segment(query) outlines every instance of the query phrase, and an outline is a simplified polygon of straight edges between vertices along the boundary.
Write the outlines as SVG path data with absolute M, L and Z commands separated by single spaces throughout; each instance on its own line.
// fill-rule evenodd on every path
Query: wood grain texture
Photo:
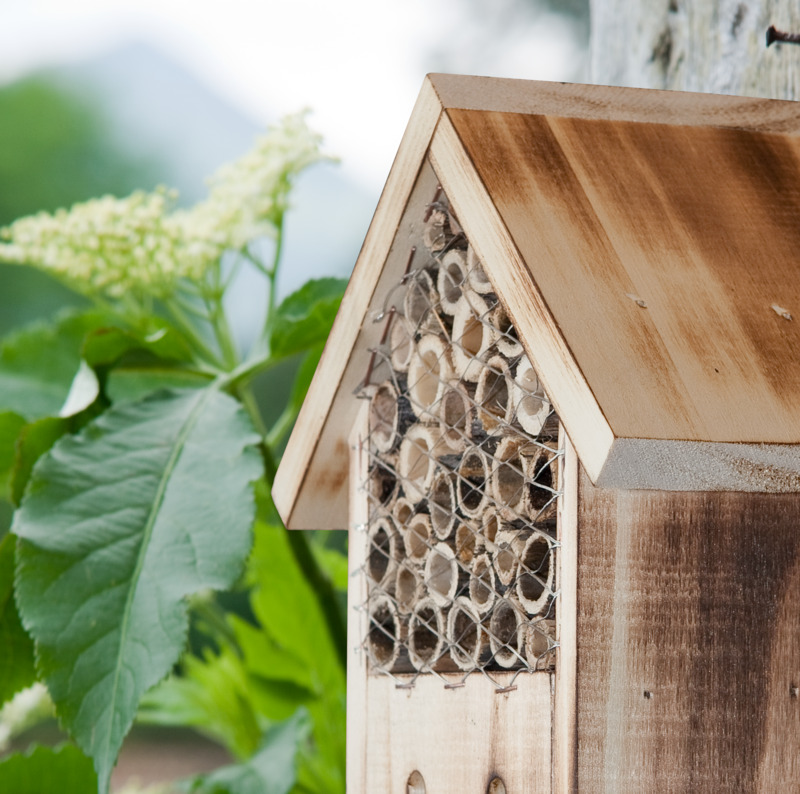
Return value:
M 593 120 L 626 121 L 664 125 L 704 126 L 796 134 L 800 133 L 800 107 L 797 102 L 758 98 L 594 85 L 589 85 L 443 74 L 432 74 L 427 77 L 444 109 L 475 110 Z
M 734 130 L 452 111 L 453 124 L 610 425 L 618 437 L 699 441 L 796 444 L 800 439 L 800 269 L 797 258 L 800 239 L 800 139 Z M 798 320 L 786 321 L 771 308 L 775 302 L 798 314 Z
M 567 427 L 583 462 L 594 479 L 599 476 L 614 440 L 612 432 L 589 386 L 532 276 L 523 256 L 481 179 L 449 118 L 445 116 L 441 120 L 431 145 L 430 158 L 455 212 L 511 319 L 539 378 L 561 417 L 568 417 Z
M 277 508 L 287 527 L 294 529 L 343 529 L 347 523 L 347 504 L 348 438 L 358 409 L 353 392 L 365 375 L 369 358 L 368 348 L 377 344 L 381 328 L 367 317 L 376 304 L 382 301 L 389 284 L 398 280 L 403 271 L 408 252 L 408 244 L 396 239 L 396 234 L 442 108 L 427 80 L 422 89 L 360 253 L 322 357 L 277 472 L 272 493 Z M 423 202 L 431 201 L 427 192 Z
M 578 479 L 580 467 L 577 453 L 561 425 L 559 431 L 559 448 L 565 451 L 559 470 L 558 531 L 559 544 L 556 589 L 559 594 L 557 604 L 557 639 L 559 646 L 555 670 L 553 752 L 553 794 L 571 794 L 576 789 L 577 755 L 576 733 L 577 627 L 578 613 L 577 592 L 578 508 Z
M 367 448 L 369 404 L 364 400 L 353 426 L 349 441 L 349 473 L 348 478 L 349 500 L 348 549 L 347 637 L 346 784 L 348 794 L 366 791 L 366 759 L 367 737 L 366 709 L 367 663 L 361 645 L 368 632 L 368 614 L 361 608 L 367 602 L 367 581 L 362 571 L 367 555 L 366 529 L 368 518 L 368 505 L 362 488 L 368 477 L 369 457 Z
M 367 683 L 367 705 L 366 782 L 364 788 L 347 789 L 349 794 L 406 794 L 406 783 L 413 770 L 422 774 L 428 793 L 485 794 L 491 778 L 500 776 L 509 794 L 551 794 L 551 677 L 548 673 L 521 674 L 516 680 L 517 690 L 506 694 L 497 694 L 493 684 L 479 674 L 472 675 L 464 688 L 445 690 L 441 680 L 431 675 L 421 676 L 412 690 L 398 690 L 393 680 L 385 676 L 370 676 Z M 509 681 L 512 674 L 504 672 L 497 677 Z
M 596 792 L 770 793 L 797 790 L 800 773 L 800 699 L 793 694 L 800 668 L 800 500 L 796 495 L 638 492 L 596 489 L 583 471 L 578 484 L 576 731 L 578 791 Z

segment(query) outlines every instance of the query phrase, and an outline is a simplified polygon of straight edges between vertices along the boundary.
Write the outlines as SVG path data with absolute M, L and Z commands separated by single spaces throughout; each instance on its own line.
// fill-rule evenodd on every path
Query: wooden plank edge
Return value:
M 559 543 L 556 587 L 559 594 L 557 605 L 557 637 L 559 645 L 556 662 L 554 689 L 552 788 L 553 794 L 571 794 L 576 788 L 577 738 L 576 686 L 577 682 L 577 555 L 578 547 L 578 474 L 579 464 L 577 454 L 562 425 L 559 430 L 559 445 L 564 451 L 560 472 L 558 515 L 558 535 Z
M 444 109 L 457 109 L 508 112 L 573 118 L 624 121 L 676 125 L 721 127 L 773 133 L 800 134 L 800 107 L 793 101 L 660 90 L 441 74 L 429 74 L 429 78 Z
M 359 573 L 365 564 L 367 549 L 366 534 L 361 527 L 367 522 L 368 510 L 366 496 L 360 491 L 361 485 L 366 479 L 368 467 L 368 455 L 363 443 L 368 434 L 368 404 L 362 403 L 350 437 L 348 555 L 347 630 L 347 672 L 346 745 L 346 789 L 349 794 L 366 794 L 367 704 L 367 660 L 361 645 L 367 633 L 367 615 L 360 607 L 367 601 L 367 588 L 365 576 Z
M 531 362 L 577 449 L 580 460 L 593 481 L 601 472 L 614 442 L 614 435 L 530 273 L 506 226 L 489 196 L 449 117 L 444 112 L 431 142 L 430 157 L 433 167 L 458 218 L 508 313 Z
M 317 526 L 319 511 L 313 511 L 315 521 L 305 520 L 299 507 L 302 500 L 320 498 L 318 493 L 303 494 L 309 468 L 317 458 L 322 467 L 330 457 L 317 447 L 325 424 L 334 419 L 347 427 L 353 422 L 358 407 L 352 395 L 339 393 L 361 326 L 368 311 L 385 261 L 441 113 L 441 106 L 430 81 L 425 79 L 378 204 L 320 361 L 290 437 L 275 478 L 272 491 L 274 503 L 286 526 L 291 529 L 340 529 L 347 525 L 347 517 L 336 510 L 321 511 L 325 518 L 322 526 Z
M 615 438 L 607 459 L 598 477 L 592 479 L 597 487 L 633 490 L 645 489 L 681 491 L 731 491 L 775 493 L 800 492 L 800 445 L 728 443 L 653 439 Z

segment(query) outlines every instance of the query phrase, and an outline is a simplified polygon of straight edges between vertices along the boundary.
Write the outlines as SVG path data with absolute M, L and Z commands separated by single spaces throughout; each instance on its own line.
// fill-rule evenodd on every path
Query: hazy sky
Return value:
M 0 81 L 7 82 L 39 67 L 86 59 L 133 39 L 144 40 L 166 51 L 191 72 L 258 122 L 311 106 L 311 124 L 325 135 L 328 150 L 341 156 L 343 171 L 374 191 L 382 186 L 425 73 L 440 69 L 442 54 L 461 71 L 538 79 L 571 79 L 577 55 L 562 21 L 551 14 L 540 14 L 523 32 L 510 24 L 507 32 L 495 22 L 487 31 L 493 41 L 481 43 L 481 20 L 465 16 L 464 3 L 456 0 L 246 0 L 5 0 L 0 8 Z

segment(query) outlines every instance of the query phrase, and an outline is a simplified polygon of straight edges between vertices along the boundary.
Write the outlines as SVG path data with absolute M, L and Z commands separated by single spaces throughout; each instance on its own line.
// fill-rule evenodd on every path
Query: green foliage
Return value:
M 0 345 L 0 397 L 3 409 L 13 411 L 30 420 L 59 414 L 66 401 L 81 361 L 80 347 L 86 334 L 102 327 L 109 318 L 99 311 L 81 312 L 70 311 L 59 316 L 55 323 L 38 322 L 11 335 Z
M 0 706 L 20 690 L 33 684 L 36 679 L 34 667 L 33 644 L 21 624 L 13 597 L 14 538 L 7 534 L 0 542 L 0 646 L 3 650 L 0 656 Z
M 97 292 L 94 307 L 18 330 L 0 343 L 0 487 L 16 509 L 10 534 L 0 540 L 0 702 L 32 682 L 35 676 L 46 684 L 60 723 L 91 761 L 72 748 L 64 756 L 94 765 L 90 786 L 105 794 L 119 749 L 134 720 L 194 728 L 227 747 L 240 763 L 187 783 L 189 792 L 333 794 L 344 791 L 344 625 L 342 602 L 347 562 L 339 550 L 283 529 L 268 495 L 280 447 L 298 412 L 341 298 L 344 283 L 333 278 L 310 282 L 268 312 L 262 335 L 244 361 L 233 343 L 223 302 L 226 286 L 220 261 L 212 259 L 197 279 L 154 276 L 148 294 L 148 273 L 170 262 L 128 244 L 116 251 L 116 267 L 126 270 L 126 256 L 136 257 L 137 290 Z M 195 234 L 210 233 L 185 219 L 210 218 L 233 239 L 254 227 L 275 240 L 272 263 L 256 261 L 249 247 L 228 253 L 264 274 L 272 308 L 280 255 L 284 212 L 293 174 L 318 158 L 315 136 L 306 134 L 293 150 L 292 136 L 301 133 L 302 119 L 296 116 L 276 137 L 261 140 L 257 156 L 218 176 L 211 201 L 176 219 L 175 252 L 197 251 Z M 259 375 L 299 360 L 301 365 L 283 411 L 271 427 L 266 427 L 254 387 Z M 268 192 L 250 208 L 229 215 L 229 176 L 247 177 Z M 60 258 L 58 244 L 50 251 L 52 271 L 80 266 L 73 249 Z M 217 597 L 214 592 L 233 588 L 250 608 L 237 613 L 233 596 Z M 163 224 L 162 216 L 146 216 L 136 232 L 146 242 L 148 223 Z M 194 654 L 186 650 L 189 629 L 204 640 Z M 42 224 L 70 224 L 84 215 L 40 219 Z M 114 217 L 127 229 L 132 219 Z M 15 245 L 13 229 L 4 236 Z
M 54 791 L 60 794 L 87 794 L 97 787 L 97 779 L 91 761 L 74 746 L 65 744 L 55 748 L 36 746 L 24 754 L 17 754 L 0 761 L 0 791 L 16 794 L 49 794 Z
M 188 625 L 184 598 L 202 589 L 228 587 L 236 580 L 249 545 L 254 503 L 249 483 L 259 476 L 259 462 L 252 446 L 259 441 L 239 404 L 212 387 L 202 391 L 159 393 L 141 402 L 113 407 L 75 436 L 62 437 L 37 463 L 22 506 L 15 516 L 12 531 L 20 538 L 17 595 L 24 625 L 36 642 L 39 666 L 62 721 L 86 753 L 93 757 L 101 785 L 107 783 L 121 743 L 131 724 L 140 696 L 167 674 L 182 650 Z
M 297 778 L 296 756 L 307 734 L 307 716 L 301 709 L 292 718 L 271 728 L 264 736 L 263 748 L 245 762 L 220 769 L 213 773 L 196 779 L 183 789 L 190 794 L 288 794 L 294 786 Z
M 337 313 L 346 281 L 334 278 L 324 278 L 309 281 L 305 285 L 285 299 L 276 310 L 271 326 L 270 337 L 270 349 L 273 356 L 279 358 L 302 352 L 324 343 L 333 321 Z

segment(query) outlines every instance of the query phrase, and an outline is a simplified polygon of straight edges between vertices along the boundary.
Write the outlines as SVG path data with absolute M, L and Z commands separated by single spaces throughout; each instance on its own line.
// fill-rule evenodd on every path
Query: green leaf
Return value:
M 16 794 L 86 794 L 96 789 L 97 779 L 90 760 L 75 746 L 66 744 L 55 748 L 37 746 L 24 754 L 16 754 L 0 761 L 0 791 Z
M 16 594 L 23 624 L 36 641 L 39 674 L 46 680 L 60 719 L 84 751 L 94 759 L 102 793 L 107 790 L 111 768 L 143 693 L 167 674 L 182 651 L 188 626 L 184 597 L 206 588 L 226 588 L 235 581 L 250 547 L 254 500 L 251 484 L 263 470 L 252 425 L 238 403 L 213 387 L 202 391 L 164 392 L 138 403 L 115 406 L 74 436 L 64 436 L 36 465 L 21 507 L 15 515 L 12 531 L 19 536 Z
M 23 497 L 24 491 L 36 461 L 52 447 L 54 443 L 72 428 L 72 419 L 57 417 L 47 417 L 28 424 L 23 428 L 16 445 L 14 464 L 10 479 L 10 494 L 12 503 L 18 507 Z
M 110 370 L 106 383 L 105 394 L 112 403 L 135 401 L 143 399 L 157 390 L 166 389 L 202 389 L 208 387 L 209 379 L 191 370 L 167 364 L 148 363 L 127 361 Z
M 18 692 L 34 683 L 36 678 L 34 665 L 33 644 L 20 621 L 13 595 L 14 539 L 11 535 L 6 535 L 0 542 L 0 650 L 0 706 Z
M 193 794 L 289 794 L 297 779 L 297 754 L 308 735 L 308 716 L 304 709 L 298 709 L 294 716 L 283 722 L 270 728 L 265 734 L 262 749 L 248 761 L 219 769 L 214 772 L 191 781 L 184 790 Z
M 116 327 L 101 328 L 89 334 L 83 343 L 82 352 L 83 359 L 94 368 L 113 365 L 126 354 L 135 351 L 145 351 L 162 360 L 181 362 L 192 362 L 192 353 L 184 338 L 174 329 L 157 318 L 153 318 L 145 332 L 137 333 Z
M 289 401 L 289 405 L 294 409 L 295 413 L 299 412 L 307 393 L 323 352 L 324 344 L 320 344 L 310 350 L 304 357 L 295 377 Z
M 81 362 L 81 346 L 86 334 L 109 323 L 109 318 L 96 310 L 82 313 L 64 313 L 54 324 L 36 323 L 7 337 L 0 346 L 0 408 L 13 411 L 29 420 L 58 414 L 66 400 Z
M 11 474 L 14 463 L 17 440 L 25 424 L 25 419 L 15 412 L 1 412 L 0 417 L 0 498 L 10 499 L 10 486 Z
M 207 650 L 202 660 L 189 654 L 183 659 L 181 674 L 170 676 L 144 695 L 137 720 L 144 723 L 175 726 L 191 726 L 221 743 L 238 758 L 248 758 L 258 747 L 261 740 L 261 730 L 252 705 L 253 700 L 248 677 L 240 659 L 232 649 L 224 646 L 217 656 Z
M 276 358 L 281 358 L 301 352 L 324 343 L 327 338 L 340 304 L 347 283 L 345 279 L 323 278 L 308 281 L 305 285 L 284 299 L 277 308 L 271 324 L 270 339 L 270 354 Z

